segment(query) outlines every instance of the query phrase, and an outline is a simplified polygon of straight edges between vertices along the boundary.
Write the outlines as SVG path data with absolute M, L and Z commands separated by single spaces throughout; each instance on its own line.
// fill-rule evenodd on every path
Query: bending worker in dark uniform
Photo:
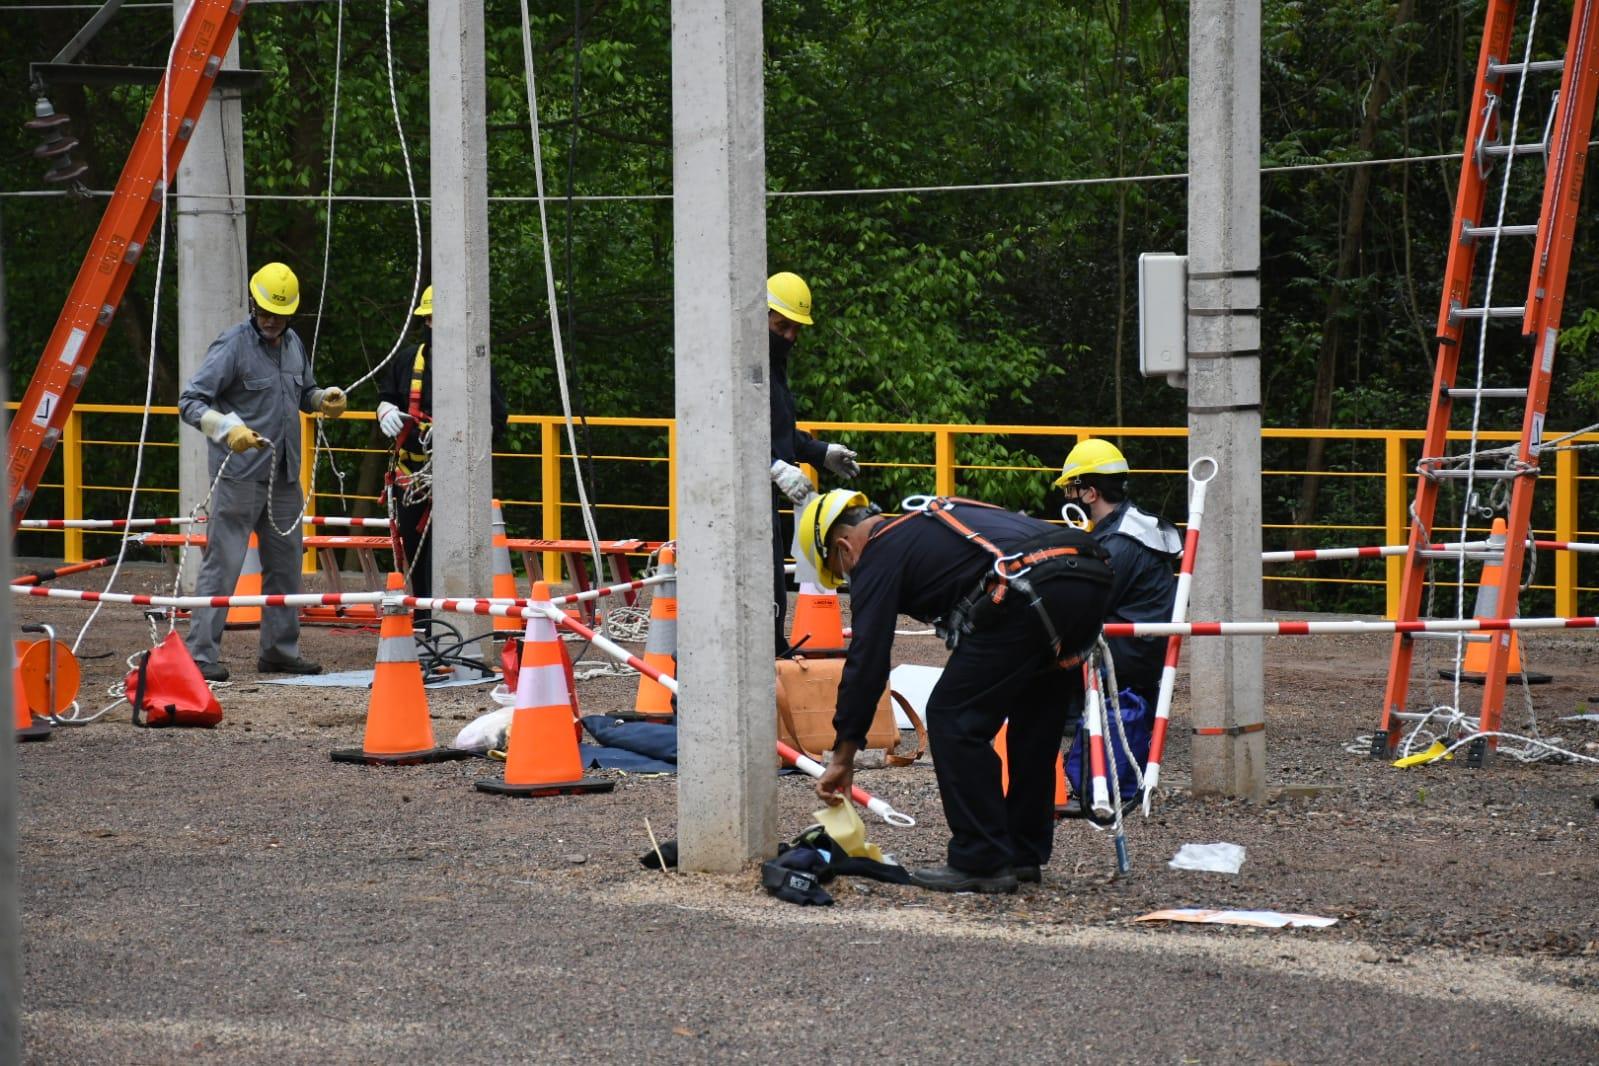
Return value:
M 839 489 L 810 501 L 797 521 L 800 548 L 829 588 L 849 578 L 854 632 L 838 694 L 833 754 L 815 790 L 829 804 L 843 801 L 853 780 L 853 757 L 861 747 L 889 674 L 896 615 L 903 613 L 934 624 L 953 652 L 928 701 L 926 720 L 943 807 L 952 834 L 946 866 L 912 871 L 912 883 L 939 891 L 1014 892 L 1019 880 L 1036 881 L 1053 848 L 1054 766 L 1066 728 L 1082 713 L 1081 661 L 1098 636 L 1111 574 L 1102 550 L 1086 533 L 972 501 L 940 499 L 889 522 L 861 494 Z M 1002 791 L 1000 761 L 991 744 L 1008 717 L 1009 793 Z
M 791 540 L 785 533 L 781 511 L 785 501 L 801 507 L 814 493 L 813 485 L 797 465 L 802 462 L 827 470 L 844 479 L 853 479 L 860 471 L 856 453 L 842 445 L 823 442 L 796 428 L 797 406 L 788 381 L 788 358 L 803 326 L 813 325 L 811 293 L 806 283 L 796 274 L 784 272 L 772 275 L 767 282 L 770 363 L 771 475 L 774 486 L 772 505 L 774 583 L 775 649 L 780 655 L 786 648 L 787 579 L 784 568 Z
M 1170 622 L 1175 598 L 1177 569 L 1182 551 L 1182 537 L 1172 523 L 1139 509 L 1128 498 L 1126 485 L 1129 466 L 1123 454 L 1109 441 L 1091 438 L 1076 445 L 1065 460 L 1061 476 L 1053 484 L 1065 491 L 1067 503 L 1080 507 L 1092 522 L 1091 535 L 1107 550 L 1114 573 L 1105 618 L 1107 622 Z M 1139 694 L 1151 716 L 1154 712 L 1168 639 L 1147 638 L 1108 638 L 1119 686 Z
M 257 533 L 264 595 L 300 593 L 303 498 L 300 483 L 300 412 L 338 418 L 348 403 L 342 389 L 317 387 L 302 341 L 288 324 L 300 301 L 298 279 L 285 263 L 267 263 L 249 279 L 250 318 L 219 335 L 178 399 L 181 418 L 210 438 L 209 473 L 215 484 L 206 528 L 207 544 L 195 591 L 200 596 L 227 596 L 234 591 L 252 532 Z M 262 673 L 317 674 L 321 667 L 298 656 L 299 608 L 266 606 L 262 611 L 257 668 Z M 230 671 L 219 659 L 227 608 L 197 608 L 192 612 L 186 644 L 203 677 L 212 681 L 227 681 Z
M 414 479 L 430 458 L 431 410 L 432 406 L 431 319 L 433 312 L 433 285 L 427 286 L 413 315 L 423 321 L 420 341 L 394 358 L 379 379 L 378 423 L 383 434 L 395 442 L 396 460 L 393 478 L 385 491 L 389 492 L 411 582 L 412 595 L 423 598 L 431 597 L 431 541 L 428 535 L 431 512 L 431 489 Z M 490 411 L 493 442 L 498 446 L 508 422 L 508 408 L 490 368 Z M 431 613 L 420 609 L 414 616 L 424 621 Z

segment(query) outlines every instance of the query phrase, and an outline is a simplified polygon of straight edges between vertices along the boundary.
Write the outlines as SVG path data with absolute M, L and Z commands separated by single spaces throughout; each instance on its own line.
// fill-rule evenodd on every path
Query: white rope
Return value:
M 545 205 L 544 181 L 530 18 L 527 0 L 519 0 L 520 6 L 525 79 L 540 223 L 540 233 L 558 384 L 584 528 L 589 541 L 596 574 L 603 574 L 599 536 L 588 497 L 575 433 L 560 324 Z

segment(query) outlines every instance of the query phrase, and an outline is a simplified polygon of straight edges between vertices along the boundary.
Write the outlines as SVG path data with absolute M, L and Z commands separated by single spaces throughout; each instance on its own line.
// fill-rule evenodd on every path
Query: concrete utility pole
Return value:
M 178 371 L 181 388 L 198 368 L 212 340 L 246 316 L 248 272 L 242 133 L 242 108 L 238 89 L 214 89 L 175 175 L 176 252 L 178 287 Z M 187 515 L 200 503 L 209 487 L 206 438 L 188 427 L 179 428 L 180 513 Z M 184 553 L 183 590 L 192 595 L 202 555 L 193 551 Z M 174 27 L 180 27 L 191 0 L 173 0 Z M 237 35 L 225 58 L 224 69 L 238 69 L 239 45 Z M 291 265 L 304 282 L 306 271 L 302 262 Z M 201 195 L 231 195 L 241 199 L 196 198 Z
M 1260 0 L 1193 0 L 1190 10 L 1188 333 L 1189 456 L 1214 456 L 1220 469 L 1208 492 L 1203 535 L 1195 571 L 1190 616 L 1197 619 L 1255 619 L 1262 616 L 1259 279 Z M 1261 798 L 1265 787 L 1262 640 L 1258 638 L 1195 640 L 1190 645 L 1193 735 L 1193 790 L 1198 793 Z
M 429 49 L 432 281 L 434 285 L 433 341 L 428 356 L 432 366 L 433 464 L 432 578 L 435 597 L 482 596 L 490 585 L 493 482 L 490 407 L 490 318 L 486 158 L 484 0 L 429 0 Z
M 771 614 L 769 368 L 764 281 L 766 274 L 762 8 L 758 0 L 672 0 L 676 403 L 679 447 L 677 498 L 680 553 L 679 654 L 680 702 L 679 857 L 686 869 L 729 872 L 771 852 L 775 844 L 775 704 Z
M 10 738 L 0 738 L 0 1065 L 21 1062 L 20 1015 L 21 958 L 17 868 L 17 831 L 16 742 Z M 14 731 L 13 685 L 0 685 L 0 703 L 9 731 Z M 0 572 L 11 574 L 12 548 L 11 538 L 0 538 Z M 11 635 L 12 611 L 8 595 L 0 606 L 0 631 Z M 0 358 L 0 388 L 8 388 L 8 364 Z M 8 414 L 0 408 L 0 430 L 8 429 Z M 9 473 L 0 469 L 0 490 L 4 489 Z

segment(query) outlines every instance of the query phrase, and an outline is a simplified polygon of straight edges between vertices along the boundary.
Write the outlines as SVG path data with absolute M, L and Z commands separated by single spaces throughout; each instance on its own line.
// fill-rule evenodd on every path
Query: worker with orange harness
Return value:
M 384 489 L 400 550 L 395 553 L 401 569 L 410 579 L 413 596 L 425 598 L 431 596 L 431 556 L 429 532 L 431 513 L 431 417 L 433 373 L 430 363 L 434 286 L 428 285 L 412 315 L 422 321 L 419 343 L 403 351 L 389 364 L 379 381 L 378 421 L 381 432 L 392 441 L 396 455 Z M 493 443 L 499 445 L 508 422 L 508 409 L 491 368 L 490 381 L 490 407 Z M 431 612 L 419 609 L 413 615 L 414 622 L 425 622 Z
M 263 594 L 298 594 L 301 590 L 300 411 L 337 419 L 348 405 L 342 389 L 317 387 L 303 343 L 289 323 L 300 302 L 299 282 L 290 267 L 273 261 L 249 278 L 250 317 L 213 340 L 202 362 L 179 396 L 180 417 L 210 438 L 209 469 L 214 484 L 206 527 L 207 545 L 195 592 L 203 597 L 232 594 L 244 562 L 251 533 L 258 534 Z M 263 673 L 317 674 L 322 667 L 299 657 L 297 607 L 263 608 L 257 667 Z M 230 671 L 218 660 L 227 608 L 194 609 L 186 644 L 202 675 L 210 681 L 226 680 Z
M 1054 766 L 1066 728 L 1083 711 L 1082 662 L 1099 635 L 1111 573 L 1104 551 L 1088 534 L 980 502 L 949 498 L 910 498 L 901 517 L 889 521 L 860 493 L 838 489 L 812 499 L 798 517 L 798 544 L 825 586 L 837 587 L 848 577 L 854 630 L 837 697 L 834 750 L 815 792 L 831 805 L 845 800 L 853 780 L 853 766 L 887 682 L 896 618 L 903 613 L 933 624 L 952 652 L 927 702 L 926 722 L 943 807 L 951 833 L 946 866 L 911 871 L 912 883 L 936 891 L 1015 892 L 1019 881 L 1037 882 L 1052 853 L 1054 822 Z M 1009 790 L 1002 789 L 1001 764 L 992 742 L 1008 718 Z
M 788 358 L 799 336 L 801 326 L 813 325 L 811 291 L 804 280 L 792 272 L 779 272 L 767 280 L 770 374 L 771 463 L 769 471 L 774 487 L 772 498 L 775 646 L 778 655 L 786 650 L 785 624 L 788 602 L 785 563 L 791 541 L 784 528 L 782 509 L 785 503 L 800 508 L 814 493 L 814 487 L 798 465 L 801 461 L 849 480 L 861 472 L 856 453 L 841 444 L 823 442 L 796 428 L 797 406 L 788 381 Z

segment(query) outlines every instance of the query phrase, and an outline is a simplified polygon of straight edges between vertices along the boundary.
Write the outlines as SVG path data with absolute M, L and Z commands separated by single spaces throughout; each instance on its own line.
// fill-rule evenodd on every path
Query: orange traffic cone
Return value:
M 258 535 L 251 532 L 243 565 L 234 592 L 238 596 L 261 596 L 263 591 L 262 566 L 259 551 Z M 262 608 L 258 606 L 245 607 L 230 607 L 225 622 L 225 628 L 230 629 L 256 627 L 262 622 Z
M 584 778 L 567 681 L 562 644 L 552 621 L 541 614 L 528 618 L 518 675 L 516 708 L 511 723 L 503 781 L 481 780 L 475 783 L 478 791 L 522 797 L 612 791 L 614 781 Z M 530 600 L 547 603 L 550 596 L 545 582 L 535 582 Z
M 675 677 L 676 633 L 678 614 L 675 575 L 675 549 L 664 546 L 660 552 L 659 570 L 668 578 L 656 586 L 652 598 L 644 661 L 667 676 Z M 641 673 L 636 693 L 635 711 L 640 717 L 670 719 L 675 715 L 671 693 L 659 683 Z
M 843 651 L 847 647 L 843 629 L 839 596 L 835 592 L 813 584 L 801 582 L 789 638 L 789 645 L 810 656 Z
M 1055 766 L 1054 810 L 1057 818 L 1064 818 L 1068 812 L 1069 792 L 1064 771 L 1065 752 L 1057 755 Z M 994 748 L 1001 761 L 1001 770 L 1002 792 L 1008 793 L 1009 782 L 1008 763 L 1008 720 L 1000 729 L 994 741 Z
M 1483 564 L 1473 616 L 1479 618 L 1495 617 L 1497 611 L 1498 587 L 1502 570 L 1502 562 L 1491 559 Z M 1460 681 L 1477 685 L 1484 682 L 1493 645 L 1491 640 L 1467 642 L 1461 669 Z M 1518 633 L 1509 630 L 1509 655 L 1506 668 L 1507 678 L 1511 683 L 1521 683 L 1523 670 L 1519 652 Z M 1507 540 L 1507 524 L 1503 518 L 1494 518 L 1488 540 L 1490 551 L 1501 552 Z M 1526 684 L 1542 684 L 1552 681 L 1551 675 L 1533 672 L 1525 676 Z M 1443 669 L 1438 672 L 1445 680 L 1454 680 L 1454 669 Z M 1500 633 L 1491 633 L 1492 640 L 1503 639 Z
M 500 501 L 496 498 L 492 503 L 491 533 L 492 537 L 493 572 L 491 593 L 494 598 L 517 598 L 518 592 L 508 544 L 508 537 Z M 514 635 L 520 632 L 522 627 L 518 618 L 505 616 L 494 616 L 492 628 L 497 637 L 503 633 Z
M 393 602 L 385 602 L 362 749 L 336 750 L 330 754 L 334 761 L 381 765 L 405 765 L 470 758 L 471 752 L 436 746 L 413 636 L 411 609 Z M 404 595 L 404 575 L 390 572 L 387 579 L 387 591 L 392 601 Z
M 52 728 L 50 721 L 32 715 L 23 680 L 22 672 L 14 647 L 13 654 L 13 713 L 16 741 L 48 740 L 51 734 Z

